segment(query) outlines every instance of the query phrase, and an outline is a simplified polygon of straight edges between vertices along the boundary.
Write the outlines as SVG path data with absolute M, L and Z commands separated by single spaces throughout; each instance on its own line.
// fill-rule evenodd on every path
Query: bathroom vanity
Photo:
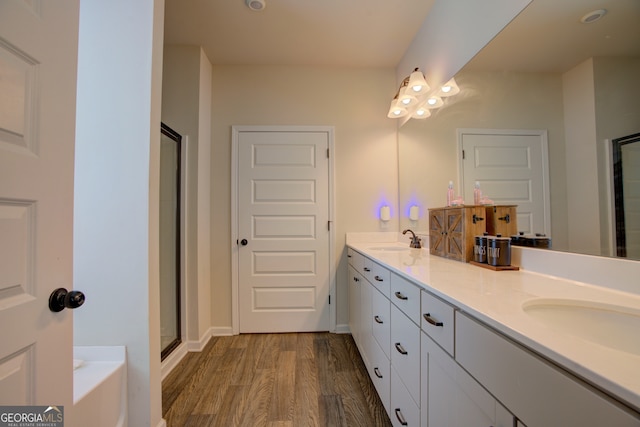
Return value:
M 429 249 L 412 249 L 404 242 L 359 241 L 347 237 L 349 287 L 350 329 L 372 380 L 394 426 L 435 426 L 439 427 L 492 426 L 497 427 L 528 426 L 640 426 L 640 339 L 638 334 L 640 318 L 640 296 L 526 271 L 491 271 L 429 254 Z

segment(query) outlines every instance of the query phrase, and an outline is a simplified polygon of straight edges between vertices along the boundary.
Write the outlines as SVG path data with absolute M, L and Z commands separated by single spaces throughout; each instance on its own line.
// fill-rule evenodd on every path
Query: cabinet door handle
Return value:
M 381 318 L 377 315 L 375 316 L 374 317 L 375 322 L 379 324 L 383 324 L 384 323 Z
M 354 275 L 353 279 L 355 282 L 359 282 L 359 279 L 355 276 Z
M 405 426 L 408 425 L 408 424 L 401 412 L 401 409 L 399 408 L 395 408 L 395 414 L 397 418 L 401 425 Z
M 370 268 L 364 267 L 364 271 L 366 272 L 370 272 L 372 270 L 368 269 Z
M 403 355 L 407 355 L 408 353 L 401 344 L 401 343 L 397 342 L 399 343 L 395 343 L 395 347 L 398 352 Z
M 423 313 L 423 318 L 430 324 L 434 326 L 443 327 L 443 323 L 438 321 L 437 321 L 431 317 L 430 313 L 425 313 L 424 315 Z
M 408 300 L 408 297 L 402 294 L 401 292 L 397 291 L 396 293 L 395 291 L 395 296 L 399 299 L 404 300 Z
M 376 275 L 374 278 L 376 281 L 382 282 L 384 281 L 381 277 Z
M 375 375 L 379 378 L 383 378 L 383 377 L 378 368 L 379 367 L 375 367 L 374 370 Z

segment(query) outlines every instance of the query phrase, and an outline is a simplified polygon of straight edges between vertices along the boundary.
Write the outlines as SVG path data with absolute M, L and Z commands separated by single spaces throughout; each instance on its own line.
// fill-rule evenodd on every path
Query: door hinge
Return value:
M 462 150 L 462 158 L 464 161 L 465 157 L 465 152 L 466 151 Z
M 327 158 L 330 158 L 330 153 L 329 155 L 330 152 L 328 148 L 327 148 L 326 152 L 327 156 Z
M 328 221 L 327 223 L 328 227 L 328 231 L 332 230 L 331 229 L 331 221 Z
M 331 295 L 329 295 L 328 299 L 329 297 L 329 306 L 331 303 Z

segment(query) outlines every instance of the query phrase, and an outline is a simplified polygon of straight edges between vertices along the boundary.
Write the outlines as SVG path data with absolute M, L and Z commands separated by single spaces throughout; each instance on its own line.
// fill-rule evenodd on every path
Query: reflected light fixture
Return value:
M 424 75 L 419 68 L 415 68 L 411 74 L 403 79 L 392 101 L 388 112 L 387 117 L 392 118 L 401 118 L 409 115 L 410 118 L 419 119 L 425 119 L 432 115 L 429 110 L 438 108 L 445 104 L 442 97 L 452 96 L 457 94 L 461 91 L 453 77 L 441 87 L 431 91 L 427 83 Z
M 451 78 L 450 80 L 441 87 L 437 95 L 441 97 L 445 97 L 452 96 L 457 94 L 461 91 L 460 90 L 454 78 Z

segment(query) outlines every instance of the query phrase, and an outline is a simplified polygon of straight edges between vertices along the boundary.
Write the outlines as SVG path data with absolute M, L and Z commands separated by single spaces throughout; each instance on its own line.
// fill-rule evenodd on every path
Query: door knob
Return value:
M 246 246 L 248 243 L 247 239 L 242 239 L 240 242 L 240 243 L 242 246 Z
M 59 312 L 66 308 L 74 309 L 81 306 L 85 301 L 85 295 L 80 291 L 68 291 L 64 288 L 58 288 L 52 292 L 49 298 L 49 307 L 52 312 Z

